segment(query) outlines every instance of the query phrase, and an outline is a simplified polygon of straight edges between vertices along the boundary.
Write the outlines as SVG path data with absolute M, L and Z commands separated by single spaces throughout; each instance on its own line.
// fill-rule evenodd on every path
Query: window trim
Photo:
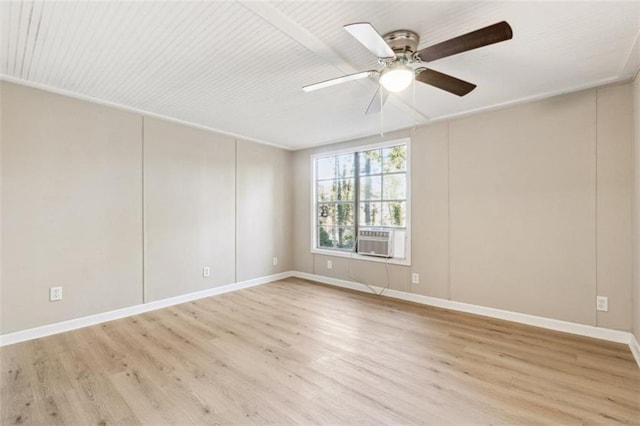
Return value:
M 322 255 L 348 258 L 372 262 L 411 266 L 411 200 L 412 196 L 411 175 L 411 139 L 407 137 L 372 144 L 360 145 L 342 149 L 322 151 L 310 155 L 310 231 L 311 253 Z M 383 258 L 379 257 L 362 255 L 355 252 L 317 248 L 316 231 L 317 224 L 316 221 L 316 178 L 315 161 L 319 158 L 349 154 L 375 149 L 387 148 L 405 143 L 407 156 L 406 169 L 407 197 L 406 200 L 406 214 L 405 219 L 406 223 L 405 250 L 405 258 Z

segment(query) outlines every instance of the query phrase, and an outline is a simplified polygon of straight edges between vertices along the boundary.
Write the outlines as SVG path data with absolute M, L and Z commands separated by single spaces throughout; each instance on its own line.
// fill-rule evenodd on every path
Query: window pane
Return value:
M 336 157 L 337 161 L 338 169 L 337 167 L 338 177 L 343 178 L 348 177 L 352 177 L 355 175 L 354 171 L 355 167 L 354 154 L 347 154 Z
M 335 189 L 336 195 L 336 200 L 341 201 L 351 201 L 355 200 L 355 185 L 353 177 L 352 179 L 348 179 L 336 181 L 336 185 Z
M 385 173 L 404 171 L 406 170 L 406 145 L 393 146 L 395 147 L 386 148 L 382 150 L 383 154 L 383 169 Z
M 371 150 L 359 154 L 359 163 L 360 175 L 380 174 L 382 170 L 382 161 L 381 150 Z
M 325 225 L 333 225 L 334 223 L 335 214 L 333 204 L 319 204 L 317 207 L 317 216 L 318 224 Z
M 318 247 L 325 248 L 353 249 L 355 238 L 355 234 L 352 227 L 318 226 Z
M 325 158 L 320 158 L 316 160 L 316 175 L 317 179 L 332 179 L 336 177 L 335 168 L 336 162 L 334 157 L 329 157 Z
M 353 249 L 355 241 L 355 233 L 353 228 L 345 227 L 337 227 L 338 235 L 338 243 L 336 247 L 346 249 Z
M 383 176 L 383 200 L 402 200 L 406 199 L 406 173 L 400 173 L 402 174 L 386 175 Z
M 335 201 L 335 193 L 333 189 L 334 187 L 335 181 L 332 180 L 320 181 L 317 184 L 317 201 Z
M 364 202 L 360 203 L 359 220 L 359 224 L 363 226 L 382 226 L 381 202 Z
M 322 202 L 325 201 L 353 201 L 355 196 L 354 191 L 355 186 L 354 179 L 339 180 L 330 180 L 317 182 L 317 200 Z
M 383 226 L 396 226 L 403 227 L 405 226 L 406 206 L 406 202 L 383 202 L 382 207 L 383 219 L 382 217 Z
M 354 203 L 322 203 L 318 205 L 318 223 L 322 225 L 336 226 L 337 225 L 345 225 L 354 226 Z
M 335 223 L 338 225 L 349 225 L 354 226 L 354 204 L 348 203 L 340 203 L 335 206 Z
M 335 245 L 335 241 L 332 236 L 334 227 L 319 226 L 318 231 L 318 247 L 333 248 Z
M 382 180 L 381 176 L 374 176 L 370 177 L 360 177 L 360 199 L 364 201 L 365 200 L 380 200 L 381 198 Z

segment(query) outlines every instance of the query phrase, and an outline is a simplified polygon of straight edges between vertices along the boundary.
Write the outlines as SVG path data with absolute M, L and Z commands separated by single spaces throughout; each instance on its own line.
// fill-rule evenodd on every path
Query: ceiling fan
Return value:
M 409 30 L 396 30 L 381 36 L 370 23 L 356 23 L 345 25 L 344 29 L 376 56 L 383 70 L 371 70 L 355 73 L 309 85 L 303 87 L 303 91 L 312 91 L 355 80 L 372 77 L 377 79 L 384 90 L 378 88 L 367 109 L 367 114 L 379 112 L 389 92 L 399 92 L 405 89 L 415 80 L 435 87 L 459 96 L 464 96 L 473 90 L 476 85 L 457 78 L 425 67 L 426 63 L 467 51 L 508 40 L 512 38 L 512 29 L 507 22 L 503 21 L 433 45 L 418 51 L 419 35 Z

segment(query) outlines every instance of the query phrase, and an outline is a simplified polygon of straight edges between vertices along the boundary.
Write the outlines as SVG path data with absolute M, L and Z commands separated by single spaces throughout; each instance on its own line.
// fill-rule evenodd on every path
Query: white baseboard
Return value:
M 635 336 L 631 333 L 629 344 L 630 349 L 638 365 L 640 366 L 640 345 L 638 341 Z
M 69 320 L 16 332 L 0 335 L 0 347 L 81 328 L 134 315 L 159 309 L 191 301 L 255 286 L 290 277 L 294 274 L 290 271 L 257 278 L 200 291 L 190 293 L 169 298 L 97 314 Z
M 387 289 L 381 294 L 384 296 L 436 307 L 480 315 L 563 332 L 596 338 L 619 343 L 628 344 L 639 366 L 640 366 L 640 347 L 632 333 L 543 317 L 509 311 L 427 296 L 395 290 Z M 301 272 L 294 271 L 292 276 L 300 278 L 354 290 L 371 293 L 371 287 L 378 293 L 382 292 L 383 288 L 374 286 L 369 287 L 365 284 Z

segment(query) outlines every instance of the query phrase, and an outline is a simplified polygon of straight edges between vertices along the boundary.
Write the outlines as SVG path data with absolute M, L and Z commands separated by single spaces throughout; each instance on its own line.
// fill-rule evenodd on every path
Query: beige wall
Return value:
M 2 301 L 1 332 L 5 333 L 142 303 L 142 169 L 141 116 L 3 82 L 2 87 L 2 257 Z M 54 286 L 63 286 L 63 301 L 48 302 L 48 288 Z
M 314 257 L 310 252 L 310 239 L 311 235 L 310 220 L 310 178 L 311 174 L 310 167 L 310 157 L 313 153 L 312 149 L 296 151 L 292 154 L 293 192 L 293 228 L 292 232 L 293 238 L 292 248 L 293 252 L 293 269 L 297 271 L 308 273 L 314 273 Z
M 634 129 L 634 148 L 633 153 L 634 175 L 634 189 L 632 217 L 633 219 L 633 238 L 634 242 L 633 259 L 634 282 L 633 289 L 633 299 L 634 309 L 633 328 L 634 334 L 638 342 L 640 342 L 640 74 L 637 74 L 633 84 L 633 89 L 634 111 L 633 115 Z
M 439 123 L 416 129 L 411 135 L 412 211 L 412 267 L 393 267 L 405 273 L 394 273 L 391 287 L 425 295 L 581 323 L 629 330 L 631 314 L 631 273 L 630 228 L 631 172 L 630 151 L 631 108 L 629 83 L 585 91 Z M 309 254 L 310 217 L 309 206 L 309 157 L 316 149 L 294 153 L 295 187 L 294 202 L 305 217 L 296 217 L 294 234 L 301 237 L 295 246 L 294 269 L 346 280 L 379 283 L 381 275 L 377 264 L 370 263 L 368 268 L 342 258 Z M 596 313 L 595 294 L 609 297 L 610 312 Z M 420 273 L 421 284 L 409 284 L 411 271 Z M 333 269 L 326 270 L 326 259 L 333 259 Z M 346 145 L 338 144 L 321 150 L 335 149 Z
M 450 160 L 449 165 L 450 187 L 450 284 L 452 300 L 589 324 L 595 324 L 595 156 L 595 91 L 589 91 L 464 118 L 450 123 Z
M 631 92 L 639 105 L 640 83 L 633 84 L 604 87 L 422 127 L 412 132 L 412 267 L 385 265 L 310 254 L 310 154 L 338 147 L 330 146 L 291 153 L 147 117 L 122 111 L 3 82 L 0 86 L 0 174 L 1 266 L 0 283 L 1 333 L 10 332 L 142 303 L 144 289 L 148 301 L 291 269 L 384 286 L 388 275 L 393 289 L 612 328 L 640 330 L 639 252 L 630 253 L 633 220 L 638 247 L 638 148 L 635 152 L 635 214 L 630 214 L 632 195 L 631 126 L 636 123 L 636 144 L 640 130 L 638 107 L 632 115 Z M 60 302 L 48 302 L 48 287 L 62 284 L 65 298 Z M 610 312 L 595 312 L 595 294 L 609 296 Z M 421 274 L 421 284 L 409 284 L 412 270 Z M 212 268 L 211 279 L 201 277 L 204 264 Z M 376 137 L 337 146 L 376 142 Z M 407 137 L 410 132 L 398 132 L 386 138 Z M 333 259 L 333 270 L 326 269 L 326 259 Z M 279 266 L 270 264 L 277 255 Z M 631 265 L 636 274 L 632 285 Z
M 630 330 L 633 309 L 632 298 L 632 214 L 633 168 L 632 160 L 633 144 L 633 124 L 632 115 L 633 109 L 632 90 L 629 84 L 604 87 L 597 90 L 597 264 L 597 294 L 609 296 L 609 312 L 597 311 L 597 326 Z
M 290 152 L 241 142 L 226 136 L 17 85 L 1 82 L 0 146 L 1 218 L 0 333 L 7 333 L 134 305 L 151 301 L 290 269 L 292 262 L 290 245 L 291 199 Z M 48 302 L 48 289 L 53 286 L 63 286 L 63 301 Z M 239 203 L 236 207 L 236 174 L 242 182 Z M 236 222 L 252 234 L 242 233 L 236 241 Z M 202 277 L 202 266 L 211 267 L 211 277 Z M 273 268 L 270 261 L 274 255 L 279 256 L 279 266 Z M 236 142 L 242 156 L 236 165 Z M 258 176 L 260 182 L 253 187 L 249 182 Z M 254 216 L 256 204 L 260 204 L 260 216 Z M 241 265 L 236 270 L 236 246 Z
M 410 291 L 424 295 L 446 299 L 450 299 L 449 252 L 450 248 L 449 233 L 449 122 L 442 122 L 429 126 L 420 127 L 412 133 L 411 157 L 412 207 L 412 234 L 421 237 L 412 239 L 412 269 L 420 274 L 420 284 L 410 284 Z
M 235 140 L 229 137 L 157 119 L 144 118 L 144 157 L 145 245 L 144 249 L 145 263 L 145 301 L 152 301 L 235 282 Z M 205 278 L 202 271 L 205 266 L 210 267 L 211 275 Z
M 2 211 L 3 211 L 2 204 L 2 186 L 3 188 L 2 182 L 3 170 L 2 166 L 3 138 L 3 122 L 4 116 L 2 112 L 3 101 L 5 86 L 0 83 L 0 309 L 2 309 L 3 303 L 2 268 L 2 244 L 3 240 Z M 0 323 L 2 323 L 2 311 L 0 311 Z M 2 334 L 2 328 L 0 324 L 0 334 Z
M 292 264 L 292 222 L 293 218 L 292 199 L 292 171 L 291 152 L 268 146 L 239 140 L 237 147 L 237 221 L 237 254 L 238 282 L 291 270 Z M 273 265 L 273 257 L 278 257 L 278 265 Z

